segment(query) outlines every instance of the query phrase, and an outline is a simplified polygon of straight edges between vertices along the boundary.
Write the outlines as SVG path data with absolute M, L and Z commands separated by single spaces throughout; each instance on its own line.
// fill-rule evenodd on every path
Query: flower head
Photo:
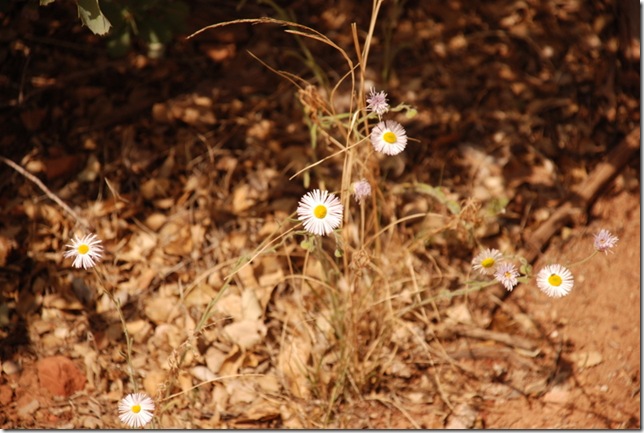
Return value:
M 73 266 L 77 268 L 83 267 L 85 269 L 91 268 L 95 265 L 95 261 L 101 260 L 103 249 L 101 245 L 101 240 L 97 238 L 95 234 L 88 234 L 81 238 L 75 236 L 71 243 L 65 246 L 70 249 L 63 254 L 65 258 L 74 257 Z
M 601 229 L 598 233 L 594 235 L 594 247 L 597 251 L 607 253 L 612 252 L 611 249 L 615 246 L 619 239 L 606 229 Z
M 376 92 L 374 88 L 371 88 L 370 91 L 369 96 L 367 99 L 367 109 L 377 114 L 379 117 L 386 113 L 389 109 L 389 105 L 387 101 L 387 95 L 384 91 Z
M 481 274 L 485 275 L 489 275 L 494 273 L 498 265 L 504 259 L 500 251 L 496 249 L 486 249 L 480 253 L 473 259 L 472 264 L 474 270 L 478 270 Z
M 404 150 L 407 144 L 407 140 L 406 131 L 400 123 L 392 120 L 386 120 L 378 123 L 373 129 L 371 133 L 371 141 L 373 146 L 376 151 L 389 155 L 394 155 L 398 154 Z
M 501 283 L 508 291 L 513 291 L 514 286 L 518 284 L 517 278 L 519 275 L 515 265 L 507 262 L 498 265 L 494 274 L 495 279 Z
M 561 265 L 557 264 L 552 264 L 541 269 L 537 275 L 537 285 L 545 294 L 551 297 L 561 297 L 566 295 L 570 292 L 574 285 L 574 279 L 572 274 L 568 269 Z
M 155 405 L 152 399 L 144 393 L 133 393 L 135 394 L 130 394 L 121 400 L 118 405 L 119 417 L 122 422 L 136 428 L 145 426 L 152 418 Z
M 365 178 L 360 180 L 353 183 L 353 190 L 354 196 L 356 201 L 360 203 L 367 197 L 371 195 L 371 186 Z
M 334 194 L 316 189 L 304 195 L 300 201 L 297 210 L 299 220 L 302 221 L 306 230 L 316 235 L 326 235 L 332 232 L 336 228 L 340 226 L 342 219 L 343 207 L 339 199 Z

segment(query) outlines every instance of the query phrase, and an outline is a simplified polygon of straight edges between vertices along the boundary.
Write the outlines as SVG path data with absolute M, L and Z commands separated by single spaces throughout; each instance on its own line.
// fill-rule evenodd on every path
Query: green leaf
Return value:
M 40 6 L 46 6 L 54 2 L 56 0 L 40 0 L 39 3 Z
M 415 117 L 417 115 L 418 111 L 414 108 L 409 108 L 411 109 L 408 109 L 405 115 L 407 119 L 411 119 Z
M 415 185 L 417 191 L 428 195 L 434 198 L 442 204 L 446 206 L 453 215 L 457 215 L 460 213 L 461 209 L 460 205 L 456 202 L 448 199 L 445 193 L 439 189 L 427 184 L 422 183 L 418 183 Z
M 490 214 L 494 216 L 498 215 L 503 214 L 510 200 L 506 197 L 500 197 L 498 198 L 494 198 L 486 205 L 486 209 Z
M 300 247 L 308 251 L 313 252 L 315 249 L 315 245 L 312 238 L 311 237 L 307 237 L 306 239 L 300 242 Z
M 77 0 L 77 4 L 79 16 L 84 25 L 86 25 L 94 34 L 103 35 L 109 31 L 111 27 L 111 23 L 109 21 L 101 11 L 98 0 Z
M 521 265 L 520 266 L 520 272 L 528 277 L 530 277 L 532 273 L 532 267 L 527 261 L 525 258 L 521 257 L 519 260 Z

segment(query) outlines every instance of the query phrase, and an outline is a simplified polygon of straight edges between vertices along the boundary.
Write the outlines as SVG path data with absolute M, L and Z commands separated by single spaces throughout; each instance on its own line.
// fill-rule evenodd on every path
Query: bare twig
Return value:
M 488 330 L 466 326 L 456 325 L 458 326 L 451 326 L 448 328 L 437 330 L 436 334 L 440 338 L 446 338 L 449 336 L 458 335 L 479 340 L 489 340 L 504 344 L 510 347 L 522 349 L 528 351 L 533 351 L 537 348 L 535 343 L 525 338 L 508 334 L 501 332 Z
M 85 227 L 83 228 L 89 229 L 89 225 L 87 221 L 79 215 L 73 210 L 56 195 L 39 179 L 19 165 L 7 158 L 0 155 L 0 160 L 15 170 L 20 174 L 35 184 L 52 200 L 70 215 L 79 223 Z

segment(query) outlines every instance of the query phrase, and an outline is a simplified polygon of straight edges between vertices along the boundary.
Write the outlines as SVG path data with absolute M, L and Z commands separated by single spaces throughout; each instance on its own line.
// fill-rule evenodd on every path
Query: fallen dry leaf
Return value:
M 144 388 L 148 395 L 152 396 L 156 396 L 160 390 L 162 385 L 168 378 L 167 373 L 164 371 L 159 369 L 155 369 L 147 372 L 143 380 L 143 384 Z
M 284 337 L 281 351 L 279 353 L 277 365 L 277 370 L 282 377 L 289 392 L 298 398 L 307 399 L 311 397 L 311 392 L 309 388 L 307 367 L 312 350 L 310 339 L 304 335 L 297 334 Z
M 223 327 L 223 331 L 230 341 L 238 345 L 244 349 L 249 349 L 262 341 L 266 335 L 267 329 L 264 323 L 260 320 L 250 320 L 244 319 L 242 320 Z
M 201 382 L 206 382 L 213 381 L 217 379 L 217 375 L 212 372 L 208 367 L 201 365 L 190 368 L 190 372 L 195 378 Z
M 243 290 L 241 297 L 242 309 L 242 316 L 243 320 L 256 321 L 262 318 L 263 314 L 263 310 L 257 298 L 254 287 L 248 287 Z
M 152 297 L 146 304 L 144 310 L 147 317 L 153 322 L 158 325 L 170 322 L 172 322 L 179 313 L 177 298 L 175 297 L 168 296 L 164 297 Z

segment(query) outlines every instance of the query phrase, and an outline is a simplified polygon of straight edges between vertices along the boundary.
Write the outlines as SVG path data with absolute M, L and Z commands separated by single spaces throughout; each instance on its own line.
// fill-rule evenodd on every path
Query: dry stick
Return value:
M 46 195 L 60 206 L 64 210 L 68 213 L 87 229 L 89 229 L 89 225 L 85 219 L 81 217 L 57 196 L 42 183 L 42 181 L 11 160 L 5 157 L 0 155 L 0 160 L 37 185 Z
M 457 326 L 442 327 L 434 331 L 436 336 L 440 339 L 445 339 L 452 338 L 457 335 L 479 340 L 489 341 L 493 341 L 504 344 L 509 347 L 522 349 L 526 351 L 533 351 L 537 348 L 534 342 L 528 339 L 521 337 L 508 334 L 501 332 L 493 331 L 461 325 L 455 325 Z
M 622 140 L 620 144 L 608 154 L 605 162 L 601 162 L 581 185 L 573 189 L 572 193 L 551 216 L 548 220 L 535 230 L 525 236 L 525 248 L 518 253 L 530 263 L 534 262 L 551 237 L 555 235 L 566 223 L 578 221 L 584 215 L 597 198 L 600 192 L 623 168 L 631 159 L 634 153 L 640 149 L 640 128 L 636 127 Z M 491 294 L 502 300 L 506 299 L 513 292 L 509 292 L 499 285 L 493 288 Z M 492 318 L 495 314 L 499 305 L 497 302 L 490 313 Z

